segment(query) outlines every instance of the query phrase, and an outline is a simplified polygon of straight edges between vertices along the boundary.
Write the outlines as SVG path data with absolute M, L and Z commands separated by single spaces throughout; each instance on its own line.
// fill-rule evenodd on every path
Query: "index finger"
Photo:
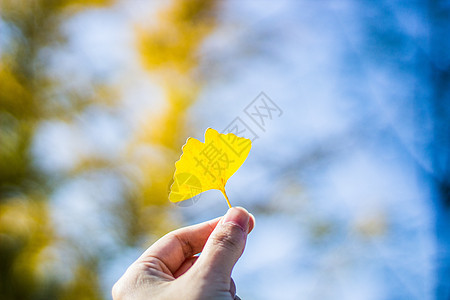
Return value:
M 161 238 L 146 250 L 137 261 L 144 262 L 156 258 L 164 264 L 173 275 L 185 260 L 202 251 L 203 248 L 208 238 L 218 223 L 221 217 L 198 224 L 178 229 L 167 234 Z

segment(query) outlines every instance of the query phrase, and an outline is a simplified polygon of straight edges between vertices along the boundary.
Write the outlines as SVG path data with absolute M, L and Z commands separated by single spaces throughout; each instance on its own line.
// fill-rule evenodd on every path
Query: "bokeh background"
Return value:
M 232 204 L 244 206 L 256 216 L 257 224 L 249 238 L 246 251 L 232 273 L 242 299 L 450 299 L 450 159 L 449 155 L 450 83 L 450 1 L 326 1 L 142 0 L 1 0 L 0 31 L 0 299 L 109 299 L 112 285 L 145 248 L 168 231 L 225 214 L 228 206 L 219 191 L 207 191 L 192 205 L 177 206 L 168 201 L 168 190 L 181 147 L 189 135 L 202 140 L 206 127 L 222 130 L 238 117 L 258 135 L 247 160 L 226 186 Z M 244 111 L 262 91 L 283 111 L 265 118 L 264 129 L 257 126 Z

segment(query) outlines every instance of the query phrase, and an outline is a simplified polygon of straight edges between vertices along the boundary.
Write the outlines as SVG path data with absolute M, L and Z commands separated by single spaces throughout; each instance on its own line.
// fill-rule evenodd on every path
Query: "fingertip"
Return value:
M 227 211 L 227 215 L 230 211 L 231 210 L 235 210 L 234 215 L 238 214 L 242 215 L 241 216 L 241 219 L 245 219 L 247 223 L 246 229 L 247 227 L 247 233 L 250 233 L 253 229 L 256 223 L 254 215 L 250 213 L 244 208 L 239 206 L 235 206 L 235 207 L 230 208 L 228 212 Z M 242 217 L 245 213 L 245 218 Z M 236 210 L 238 210 L 241 212 L 236 212 Z
M 249 221 L 250 217 L 248 211 L 241 207 L 230 207 L 224 217 L 222 222 L 223 224 L 228 223 L 232 223 L 239 226 L 244 232 L 248 232 L 249 225 Z
M 253 229 L 255 226 L 256 222 L 255 218 L 253 214 L 249 213 L 249 226 L 248 233 L 250 233 Z

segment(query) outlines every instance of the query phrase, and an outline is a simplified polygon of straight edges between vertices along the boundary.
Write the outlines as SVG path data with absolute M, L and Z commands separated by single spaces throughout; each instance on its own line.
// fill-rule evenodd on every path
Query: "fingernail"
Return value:
M 249 218 L 249 214 L 244 208 L 240 207 L 231 207 L 227 212 L 223 218 L 223 223 L 232 223 L 241 227 L 244 232 L 248 232 Z

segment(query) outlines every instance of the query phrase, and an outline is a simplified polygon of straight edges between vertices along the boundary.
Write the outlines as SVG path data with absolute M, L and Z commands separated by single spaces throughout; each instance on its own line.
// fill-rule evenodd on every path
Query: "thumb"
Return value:
M 233 267 L 242 254 L 245 247 L 248 232 L 253 228 L 254 223 L 254 219 L 244 208 L 238 207 L 231 207 L 218 224 L 208 239 L 202 252 L 197 262 L 197 265 L 204 275 L 211 278 L 229 280 Z

